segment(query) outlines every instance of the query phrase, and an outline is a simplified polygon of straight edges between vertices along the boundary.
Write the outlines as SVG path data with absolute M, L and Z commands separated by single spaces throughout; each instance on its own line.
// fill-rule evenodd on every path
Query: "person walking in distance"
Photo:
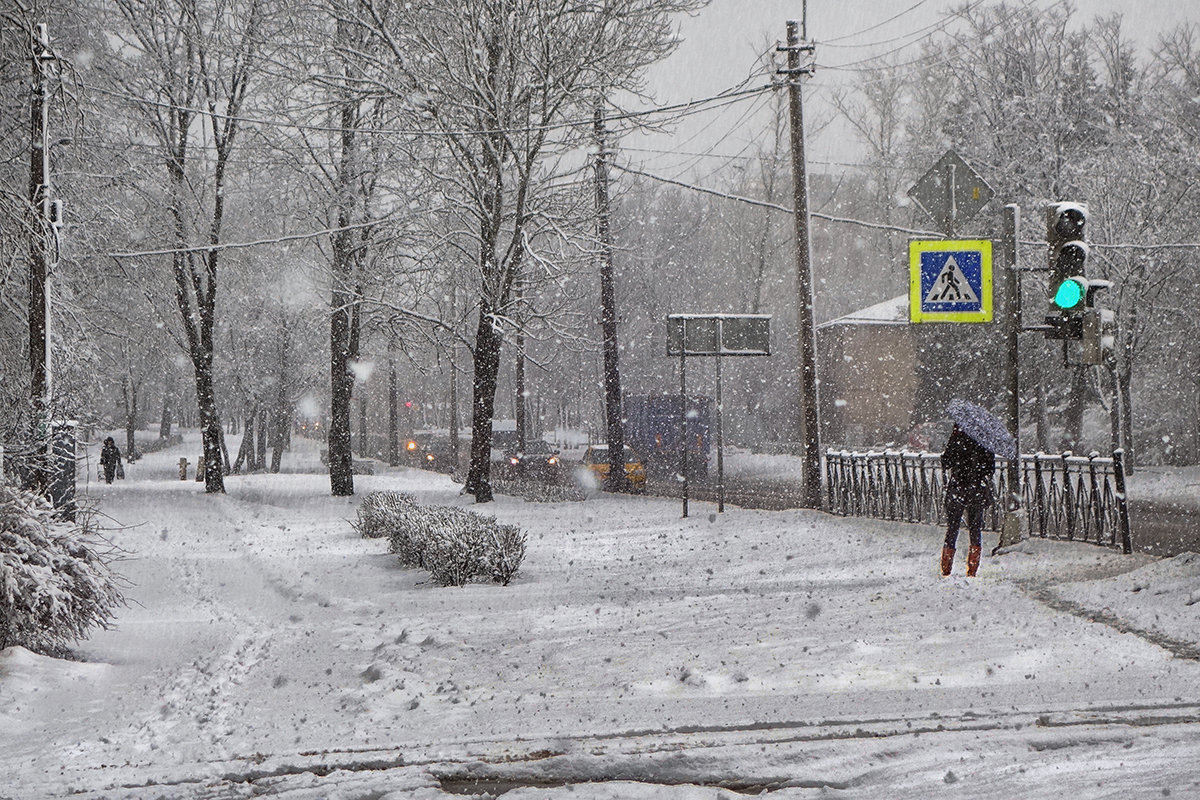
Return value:
M 960 526 L 965 513 L 970 539 L 967 561 L 967 577 L 976 576 L 981 556 L 982 536 L 985 509 L 993 502 L 992 479 L 995 463 L 995 455 L 965 433 L 955 424 L 941 458 L 942 466 L 950 475 L 946 488 L 945 505 L 948 526 L 941 555 L 941 574 L 946 577 L 951 573 Z
M 120 464 L 121 454 L 114 440 L 111 436 L 105 439 L 103 445 L 100 457 L 100 462 L 103 469 L 106 483 L 111 484 Z

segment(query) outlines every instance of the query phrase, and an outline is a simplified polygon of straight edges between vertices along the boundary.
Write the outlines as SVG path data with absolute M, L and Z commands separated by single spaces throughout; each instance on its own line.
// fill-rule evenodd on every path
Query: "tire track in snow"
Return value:
M 230 790 L 284 796 L 292 789 L 313 792 L 317 780 L 336 774 L 392 773 L 410 782 L 418 775 L 430 775 L 441 785 L 495 781 L 527 786 L 629 780 L 668 784 L 695 783 L 738 790 L 737 784 L 769 792 L 781 788 L 852 788 L 872 781 L 871 770 L 834 781 L 820 778 L 821 769 L 811 770 L 800 764 L 786 773 L 748 777 L 740 767 L 744 754 L 773 746 L 821 746 L 958 734 L 1003 733 L 1026 737 L 1041 731 L 1076 727 L 1079 742 L 1120 744 L 1128 739 L 1128 730 L 1151 727 L 1200 725 L 1200 703 L 1121 705 L 1076 709 L 1027 709 L 1002 712 L 778 722 L 717 726 L 690 726 L 658 731 L 634 730 L 582 735 L 402 744 L 386 747 L 330 749 L 271 755 L 258 754 L 195 762 L 195 778 L 186 777 L 185 766 L 172 781 L 124 783 L 121 789 L 147 789 L 147 796 L 168 787 L 172 797 L 206 798 L 231 797 Z M 689 764 L 686 755 L 710 752 Z M 289 778 L 302 778 L 300 785 L 288 786 Z M 1071 746 L 1075 739 L 1054 746 Z M 1026 745 L 1038 750 L 1036 740 Z
M 1200 661 L 1200 647 L 1196 643 L 1171 637 L 1158 631 L 1138 627 L 1114 614 L 1059 597 L 1050 585 L 1018 584 L 1021 590 L 1033 599 L 1054 610 L 1070 614 L 1084 620 L 1105 625 L 1118 632 L 1136 636 L 1149 643 L 1168 651 L 1177 658 L 1195 661 Z

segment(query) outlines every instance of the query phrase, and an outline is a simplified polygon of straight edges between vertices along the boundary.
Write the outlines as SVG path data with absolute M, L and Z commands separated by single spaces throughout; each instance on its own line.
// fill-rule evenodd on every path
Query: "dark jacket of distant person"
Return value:
M 965 506 L 989 505 L 993 502 L 992 483 L 995 461 L 994 454 L 955 426 L 941 457 L 941 463 L 950 475 L 946 490 L 947 499 L 958 499 Z
M 107 437 L 104 442 L 100 456 L 100 462 L 103 469 L 106 483 L 112 483 L 121 459 L 121 454 L 112 437 Z

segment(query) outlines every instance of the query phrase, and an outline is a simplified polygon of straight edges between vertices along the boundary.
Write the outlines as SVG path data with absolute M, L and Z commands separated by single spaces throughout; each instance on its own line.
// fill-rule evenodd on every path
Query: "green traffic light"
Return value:
M 1062 282 L 1056 292 L 1054 298 L 1054 303 L 1059 309 L 1069 310 L 1075 308 L 1083 300 L 1084 290 L 1080 283 L 1074 279 L 1067 279 Z

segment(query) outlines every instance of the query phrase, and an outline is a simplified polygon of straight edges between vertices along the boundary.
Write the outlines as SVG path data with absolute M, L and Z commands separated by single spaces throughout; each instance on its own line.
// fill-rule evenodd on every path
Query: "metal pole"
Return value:
M 1130 554 L 1132 550 L 1130 523 L 1127 504 L 1124 465 L 1124 449 L 1118 448 L 1113 451 L 1114 479 L 1116 487 L 1116 499 L 1121 528 L 1122 542 L 1122 549 L 1125 554 Z
M 686 319 L 682 323 L 680 363 L 680 399 L 681 403 L 680 424 L 681 465 L 682 487 L 682 514 L 684 518 L 688 517 L 688 436 L 687 409 L 686 380 Z
M 723 432 L 722 409 L 722 374 L 721 369 L 722 357 L 719 351 L 716 358 L 716 400 L 717 468 L 718 513 L 724 513 L 724 480 L 723 457 Z M 722 323 L 718 320 L 718 342 L 722 342 L 720 328 Z
M 804 450 L 803 463 L 804 483 L 802 503 L 807 508 L 820 508 L 822 491 L 821 457 L 818 426 L 818 407 L 811 263 L 811 237 L 801 89 L 800 76 L 809 73 L 811 69 L 801 66 L 801 52 L 813 52 L 813 45 L 801 45 L 799 22 L 792 20 L 787 22 L 787 70 L 789 90 L 790 136 L 792 154 L 795 243 L 797 270 L 797 308 L 800 366 L 800 427 Z
M 945 165 L 946 174 L 945 177 L 946 185 L 948 218 L 946 222 L 946 231 L 949 238 L 954 238 L 957 230 L 956 165 L 952 163 Z
M 1018 247 L 1020 228 L 1020 207 L 1016 203 L 1004 206 L 1003 230 L 1001 248 L 1006 301 L 1007 375 L 1006 421 L 1016 443 L 1017 457 L 1008 464 L 1008 482 L 1010 493 L 1007 503 L 1007 511 L 1014 512 L 1020 507 L 1021 490 L 1020 483 L 1021 478 L 1020 461 L 1021 446 L 1019 423 L 1020 397 L 1019 368 L 1019 333 L 1021 321 L 1021 300 L 1018 258 Z

